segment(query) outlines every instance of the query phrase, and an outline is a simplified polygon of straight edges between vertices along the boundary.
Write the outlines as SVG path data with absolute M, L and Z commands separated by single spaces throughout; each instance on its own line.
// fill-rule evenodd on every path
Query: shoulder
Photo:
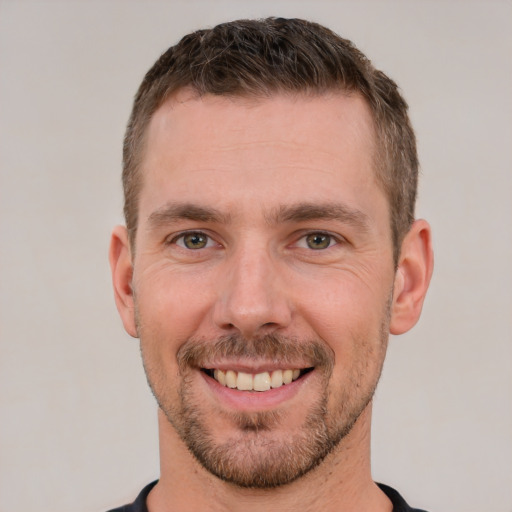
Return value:
M 393 512 L 426 512 L 425 510 L 413 508 L 409 506 L 401 495 L 394 489 L 388 486 L 379 483 L 378 485 L 380 489 L 384 492 L 393 504 Z
M 148 512 L 146 504 L 146 500 L 148 495 L 152 488 L 156 485 L 157 481 L 154 481 L 143 488 L 133 503 L 129 504 L 113 509 L 112 509 L 107 512 Z

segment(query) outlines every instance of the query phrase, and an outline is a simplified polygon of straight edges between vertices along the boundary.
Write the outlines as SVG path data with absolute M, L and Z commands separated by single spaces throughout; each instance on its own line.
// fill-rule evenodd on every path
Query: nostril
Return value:
M 272 322 L 269 322 L 262 324 L 261 329 L 260 327 L 261 332 L 265 333 L 268 331 L 274 331 L 278 329 L 280 327 L 278 323 Z

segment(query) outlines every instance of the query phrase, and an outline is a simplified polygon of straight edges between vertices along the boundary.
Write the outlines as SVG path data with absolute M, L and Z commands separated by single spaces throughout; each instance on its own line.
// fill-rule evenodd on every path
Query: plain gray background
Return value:
M 0 409 L 0 512 L 96 512 L 132 500 L 142 486 L 158 476 L 156 406 L 148 390 L 139 359 L 138 344 L 124 333 L 112 300 L 107 255 L 110 227 L 122 221 L 120 178 L 121 142 L 133 95 L 143 75 L 159 54 L 190 30 L 235 18 L 275 15 L 304 17 L 321 22 L 355 42 L 376 64 L 398 82 L 410 104 L 423 168 L 418 214 L 433 225 L 436 256 L 435 274 L 420 323 L 410 334 L 391 339 L 389 355 L 375 405 L 373 447 L 374 479 L 396 486 L 411 503 L 435 512 L 512 512 L 512 3 L 508 1 L 193 1 L 4 1 L 0 2 Z

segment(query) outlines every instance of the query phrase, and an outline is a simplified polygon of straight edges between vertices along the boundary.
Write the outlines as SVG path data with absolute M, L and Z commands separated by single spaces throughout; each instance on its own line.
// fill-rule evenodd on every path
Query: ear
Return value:
M 391 314 L 390 329 L 391 334 L 403 334 L 413 327 L 417 322 L 420 316 L 423 304 L 433 271 L 433 254 L 430 224 L 423 220 L 416 220 L 403 241 L 395 278 L 392 310 Z
M 135 309 L 132 285 L 133 269 L 131 253 L 127 230 L 124 226 L 116 226 L 112 232 L 110 245 L 109 256 L 116 305 L 125 329 L 130 336 L 134 337 L 138 337 L 135 319 Z

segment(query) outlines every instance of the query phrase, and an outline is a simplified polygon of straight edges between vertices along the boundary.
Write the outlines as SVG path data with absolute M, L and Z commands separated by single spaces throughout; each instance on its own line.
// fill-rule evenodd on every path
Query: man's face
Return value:
M 136 324 L 148 379 L 163 412 L 196 458 L 214 475 L 242 486 L 268 487 L 288 483 L 316 466 L 349 432 L 368 405 L 380 375 L 386 349 L 394 276 L 388 204 L 373 172 L 373 130 L 369 110 L 359 96 L 327 95 L 308 98 L 277 96 L 259 101 L 208 96 L 199 99 L 184 91 L 158 109 L 147 132 L 133 273 Z

